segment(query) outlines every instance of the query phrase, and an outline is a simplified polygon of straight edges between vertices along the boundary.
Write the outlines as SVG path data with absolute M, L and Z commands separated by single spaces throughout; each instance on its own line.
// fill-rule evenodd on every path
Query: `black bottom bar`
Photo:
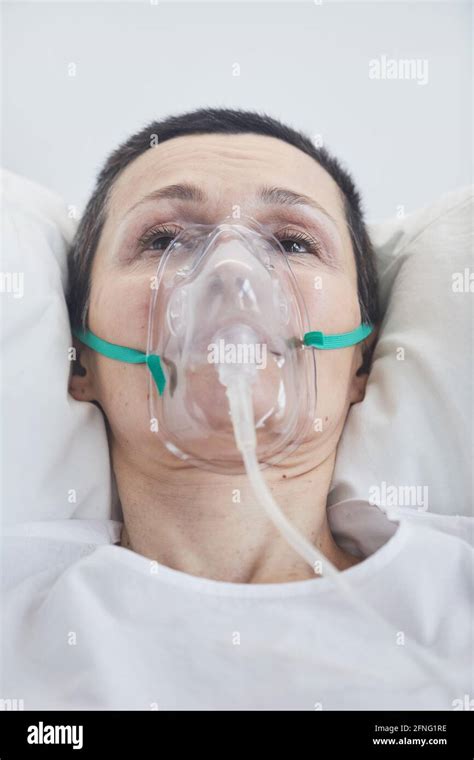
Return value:
M 246 753 L 261 747 L 267 757 L 272 749 L 280 752 L 289 739 L 293 756 L 313 749 L 316 757 L 329 752 L 364 753 L 361 757 L 405 757 L 473 759 L 473 713 L 469 711 L 437 712 L 375 712 L 317 711 L 313 712 L 227 711 L 177 711 L 123 712 L 93 711 L 37 712 L 11 710 L 0 712 L 0 760 L 14 760 L 25 757 L 94 757 L 99 753 L 104 757 L 142 756 L 144 750 L 159 753 L 172 747 L 172 752 L 216 752 L 223 754 L 241 749 Z

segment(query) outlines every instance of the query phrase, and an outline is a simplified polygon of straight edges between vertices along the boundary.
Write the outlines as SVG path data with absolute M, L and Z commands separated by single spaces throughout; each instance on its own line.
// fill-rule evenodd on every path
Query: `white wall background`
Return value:
M 3 47 L 2 162 L 5 167 L 49 186 L 81 211 L 93 186 L 96 173 L 108 153 L 124 138 L 153 119 L 209 104 L 264 110 L 322 139 L 353 171 L 362 191 L 370 220 L 393 215 L 401 205 L 407 213 L 444 193 L 472 181 L 471 142 L 472 127 L 471 8 L 470 2 L 310 2 L 192 2 L 141 0 L 134 2 L 21 2 L 3 2 Z M 428 59 L 429 81 L 423 86 L 414 81 L 369 79 L 369 60 L 381 57 Z M 68 64 L 76 63 L 76 77 L 68 76 Z M 234 63 L 240 64 L 240 77 L 232 76 Z

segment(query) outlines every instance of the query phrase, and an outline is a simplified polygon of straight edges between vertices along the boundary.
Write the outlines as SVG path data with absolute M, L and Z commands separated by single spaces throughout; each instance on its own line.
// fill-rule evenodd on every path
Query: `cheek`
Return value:
M 352 364 L 354 351 L 353 347 L 335 350 L 323 351 L 319 350 L 316 355 L 317 377 L 318 407 L 321 402 L 322 407 L 331 408 L 333 411 L 337 409 L 342 410 L 348 397 L 350 387 L 352 372 Z
M 89 314 L 89 328 L 101 338 L 112 343 L 146 352 L 147 344 L 148 322 L 150 295 L 150 280 L 148 276 L 141 275 L 109 273 L 93 281 Z M 97 396 L 115 437 L 124 441 L 138 440 L 149 431 L 148 385 L 149 379 L 148 371 L 145 365 L 135 365 L 109 359 L 99 354 L 95 354 L 95 378 L 97 385 Z
M 320 330 L 327 333 L 336 333 L 349 331 L 357 327 L 360 323 L 360 309 L 358 301 L 357 286 L 350 277 L 343 273 L 330 271 L 321 269 L 312 276 L 305 279 L 303 286 L 300 286 L 307 309 L 310 327 L 311 330 Z
M 337 350 L 323 351 L 317 351 L 316 356 L 317 384 L 317 396 L 316 417 L 320 422 L 322 435 L 321 440 L 333 440 L 338 438 L 343 428 L 350 402 L 350 392 L 352 373 L 353 348 L 346 348 Z
M 150 415 L 148 405 L 148 371 L 144 365 L 132 365 L 98 356 L 96 361 L 95 374 L 99 391 L 98 398 L 112 430 L 115 438 L 125 441 L 138 440 L 150 430 Z
M 360 324 L 360 311 L 356 286 L 348 276 L 339 272 L 335 273 L 320 270 L 313 282 L 305 281 L 304 297 L 307 308 L 310 328 L 330 334 L 344 332 L 354 329 Z M 316 350 L 317 390 L 317 416 L 322 422 L 323 434 L 329 436 L 336 433 L 344 422 L 347 412 L 352 376 L 352 366 L 355 347 L 336 350 Z
M 150 288 L 150 278 L 146 276 L 120 275 L 110 274 L 95 281 L 92 288 L 89 315 L 89 328 L 100 337 L 110 342 L 144 351 L 146 350 L 150 296 L 152 292 Z

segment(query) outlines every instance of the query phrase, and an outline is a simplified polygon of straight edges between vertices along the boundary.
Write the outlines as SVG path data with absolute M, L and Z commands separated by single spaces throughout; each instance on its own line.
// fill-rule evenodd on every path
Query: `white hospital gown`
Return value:
M 473 632 L 473 560 L 471 518 L 441 516 L 400 509 L 391 519 L 379 508 L 355 499 L 329 506 L 328 515 L 334 537 L 341 546 L 365 559 L 342 573 L 347 583 L 389 623 L 380 629 L 341 594 L 327 578 L 273 584 L 228 583 L 189 575 L 154 562 L 118 545 L 121 522 L 72 520 L 23 524 L 3 537 L 2 672 L 0 699 L 23 700 L 24 709 L 248 710 L 453 709 L 472 692 Z M 449 678 L 435 675 L 413 650 L 413 640 Z

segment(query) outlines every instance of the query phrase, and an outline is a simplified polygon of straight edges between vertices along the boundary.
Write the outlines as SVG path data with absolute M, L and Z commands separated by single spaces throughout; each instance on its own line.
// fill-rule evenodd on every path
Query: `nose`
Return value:
M 208 297 L 212 302 L 221 301 L 227 306 L 236 305 L 242 310 L 253 309 L 257 306 L 257 299 L 256 294 L 248 277 L 238 269 L 232 271 L 220 269 L 219 273 L 214 274 L 210 281 L 208 289 Z

